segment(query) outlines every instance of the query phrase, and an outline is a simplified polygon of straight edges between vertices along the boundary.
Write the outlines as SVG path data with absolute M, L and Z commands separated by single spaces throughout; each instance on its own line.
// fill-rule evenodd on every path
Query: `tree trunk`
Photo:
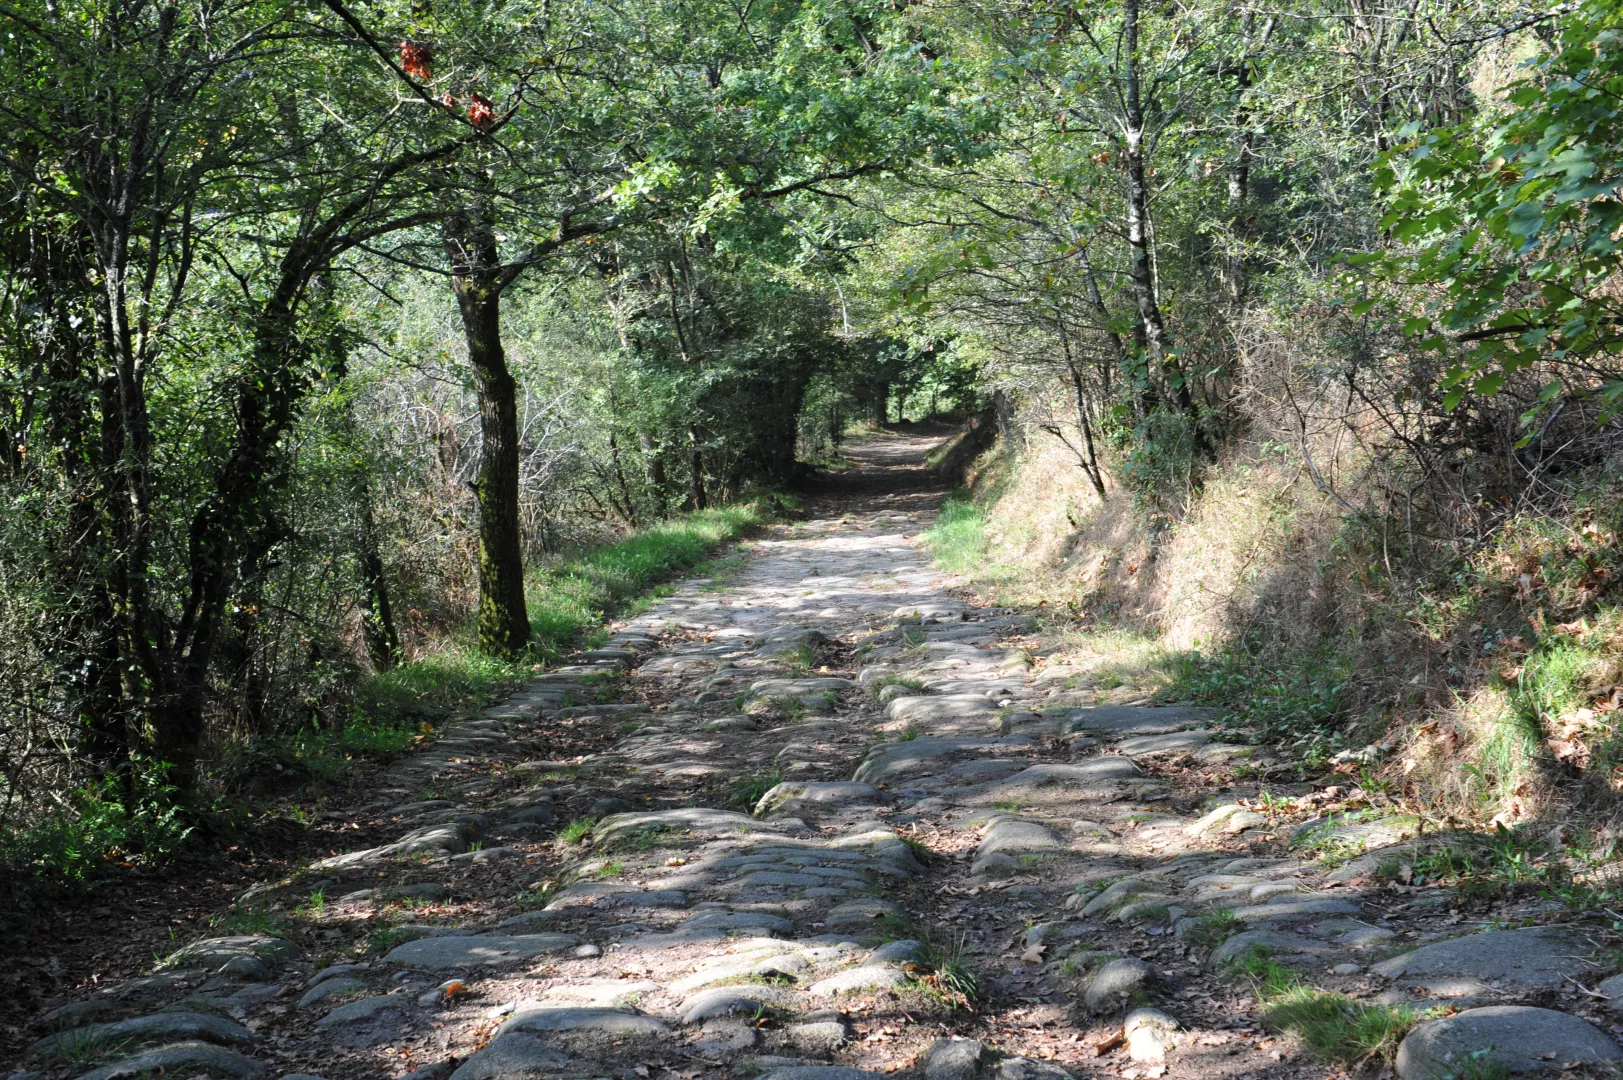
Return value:
M 1079 428 L 1084 440 L 1084 451 L 1077 454 L 1081 466 L 1101 500 L 1105 499 L 1107 495 L 1102 473 L 1097 457 L 1088 405 L 1088 399 L 1079 361 L 1074 354 L 1063 318 L 1057 318 L 1056 323 L 1073 391 L 1073 399 Z
M 708 503 L 705 488 L 703 462 L 697 431 L 690 428 L 690 501 L 694 510 L 707 510 Z
M 1116 365 L 1133 390 L 1133 401 L 1136 412 L 1141 417 L 1148 414 L 1154 407 L 1154 389 L 1145 378 L 1120 336 L 1111 326 L 1112 315 L 1103 297 L 1086 246 L 1079 252 L 1090 303 L 1097 313 L 1105 330 L 1105 335 Z M 1109 366 L 1103 366 L 1104 389 L 1107 399 L 1110 392 Z
M 478 640 L 481 648 L 495 655 L 514 656 L 528 644 L 529 627 L 524 590 L 518 501 L 519 454 L 515 382 L 507 367 L 499 329 L 500 292 L 484 286 L 467 276 L 454 279 L 480 410 L 482 447 L 475 489 L 480 515 Z
M 1171 370 L 1176 363 L 1163 314 L 1159 306 L 1149 235 L 1150 192 L 1147 180 L 1144 141 L 1146 133 L 1138 66 L 1139 0 L 1124 0 L 1125 124 L 1129 274 L 1133 289 L 1139 329 L 1152 367 L 1165 375 L 1181 407 L 1188 408 L 1188 389 L 1179 372 Z
M 656 517 L 665 514 L 668 483 L 663 449 L 656 444 L 652 436 L 644 432 L 639 434 L 639 444 L 646 463 L 645 479 L 654 496 Z
M 381 671 L 393 667 L 402 657 L 402 646 L 394 619 L 386 574 L 377 539 L 369 484 L 363 475 L 356 494 L 360 519 L 357 540 L 357 559 L 362 595 L 362 616 L 363 634 L 369 655 L 375 669 Z
M 480 410 L 482 446 L 475 491 L 480 513 L 478 640 L 481 650 L 510 658 L 527 646 L 530 632 L 524 589 L 519 508 L 519 444 L 515 380 L 507 368 L 501 335 L 499 302 L 506 283 L 501 277 L 493 217 L 487 203 L 478 202 L 449 216 L 445 229 L 445 242 Z
M 1013 447 L 1015 442 L 1016 434 L 1014 426 L 1014 407 L 1005 391 L 1000 388 L 995 390 L 992 397 L 993 413 L 1001 436 L 1006 446 Z
M 621 512 L 626 524 L 632 528 L 637 528 L 639 515 L 637 505 L 630 491 L 625 473 L 616 435 L 611 431 L 609 437 L 609 445 L 613 470 L 622 504 Z
M 1203 454 L 1207 449 L 1186 375 L 1176 353 L 1160 307 L 1150 239 L 1150 193 L 1145 156 L 1146 121 L 1141 95 L 1139 63 L 1140 0 L 1124 0 L 1124 97 L 1129 258 L 1129 274 L 1134 293 L 1139 334 L 1153 372 L 1164 380 L 1172 398 L 1193 428 L 1196 446 Z
M 1229 169 L 1227 187 L 1227 214 L 1229 219 L 1231 252 L 1225 261 L 1225 276 L 1231 309 L 1238 313 L 1248 298 L 1248 277 L 1243 243 L 1249 232 L 1246 217 L 1249 202 L 1251 172 L 1255 151 L 1255 135 L 1252 129 L 1252 114 L 1246 96 L 1253 83 L 1254 67 L 1252 53 L 1253 47 L 1265 47 L 1276 23 L 1273 17 L 1267 20 L 1257 37 L 1253 40 L 1255 14 L 1247 10 L 1241 21 L 1241 53 L 1235 70 L 1236 102 L 1235 123 L 1237 130 L 1233 160 Z

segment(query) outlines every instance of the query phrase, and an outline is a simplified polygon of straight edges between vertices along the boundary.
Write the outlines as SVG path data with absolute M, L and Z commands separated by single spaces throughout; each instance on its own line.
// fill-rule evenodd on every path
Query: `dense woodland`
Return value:
M 580 551 L 794 485 L 861 426 L 947 415 L 1006 441 L 1054 439 L 1097 500 L 1126 508 L 1149 542 L 1175 534 L 1212 477 L 1248 454 L 1280 457 L 1335 509 L 1344 575 L 1385 598 L 1443 579 L 1531 514 L 1560 522 L 1574 543 L 1612 535 L 1619 400 L 1623 9 L 1604 0 L 1539 7 L 1416 0 L 1020 2 L 440 0 L 21 0 L 1 5 L 0 402 L 0 818 L 7 860 L 52 875 L 163 854 L 261 764 L 327 740 L 413 732 L 422 715 L 397 703 L 451 653 L 497 682 L 573 643 L 538 615 Z M 1345 611 L 1274 633 L 1258 608 L 1233 626 L 1229 663 L 1350 633 Z M 1594 612 L 1616 580 L 1610 541 L 1561 556 L 1576 618 Z

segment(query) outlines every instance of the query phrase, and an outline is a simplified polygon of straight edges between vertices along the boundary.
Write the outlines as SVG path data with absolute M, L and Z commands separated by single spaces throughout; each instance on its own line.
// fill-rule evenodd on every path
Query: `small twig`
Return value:
M 1609 995 L 1590 989 L 1570 976 L 1563 973 L 1563 978 L 1570 982 L 1586 995 L 1601 1000 L 1611 1000 Z

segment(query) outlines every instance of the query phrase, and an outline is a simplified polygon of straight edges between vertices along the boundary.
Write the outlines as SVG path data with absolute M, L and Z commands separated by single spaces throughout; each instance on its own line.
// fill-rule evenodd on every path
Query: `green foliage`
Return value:
M 765 794 L 780 783 L 783 779 L 781 770 L 775 769 L 757 770 L 757 771 L 735 778 L 730 785 L 727 794 L 727 804 L 730 808 L 746 813 L 751 812 Z
M 1623 396 L 1623 382 L 1613 361 L 1620 304 L 1608 286 L 1623 267 L 1623 208 L 1613 195 L 1623 160 L 1623 115 L 1614 104 L 1623 87 L 1623 12 L 1606 0 L 1591 0 L 1562 15 L 1520 78 L 1504 91 L 1501 108 L 1484 109 L 1474 121 L 1423 132 L 1412 124 L 1376 174 L 1388 198 L 1388 212 L 1382 223 L 1398 246 L 1385 258 L 1365 258 L 1376 282 L 1402 282 L 1404 301 L 1415 282 L 1433 286 L 1423 307 L 1410 309 L 1402 328 L 1447 361 L 1445 406 L 1452 408 L 1469 392 L 1492 397 L 1518 372 L 1533 371 L 1538 398 L 1522 419 L 1530 427 L 1564 393 L 1597 394 L 1608 416 Z M 1375 307 L 1377 297 L 1356 304 L 1355 313 Z
M 564 844 L 572 846 L 578 845 L 590 837 L 597 819 L 588 817 L 574 819 L 557 832 L 557 839 Z
M 624 539 L 533 570 L 528 589 L 534 648 L 544 657 L 553 657 L 584 640 L 604 619 L 658 583 L 701 564 L 720 544 L 737 538 L 768 520 L 764 499 L 691 513 L 636 531 Z
M 980 507 L 967 494 L 955 494 L 942 503 L 935 524 L 921 535 L 920 539 L 936 564 L 951 572 L 966 574 L 981 568 L 990 545 L 984 515 Z
M 1230 965 L 1229 972 L 1250 980 L 1267 1024 L 1276 1029 L 1299 1037 L 1323 1059 L 1336 1063 L 1359 1066 L 1392 1059 L 1404 1035 L 1424 1017 L 1410 1008 L 1372 1005 L 1307 985 L 1296 971 L 1269 958 L 1264 950 L 1255 950 Z
M 83 887 L 113 864 L 158 864 L 180 849 L 195 827 L 176 787 L 168 781 L 169 766 L 137 758 L 129 763 L 127 770 L 70 793 L 58 811 L 16 831 L 0 835 L 0 862 L 46 881 Z

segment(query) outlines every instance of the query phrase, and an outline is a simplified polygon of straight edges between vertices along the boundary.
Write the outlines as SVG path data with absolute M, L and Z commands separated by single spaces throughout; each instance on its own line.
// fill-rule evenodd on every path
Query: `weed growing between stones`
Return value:
M 924 953 L 910 983 L 914 988 L 951 1009 L 974 1011 L 974 1005 L 981 995 L 979 980 L 964 958 L 966 937 L 962 936 L 947 947 L 938 946 L 926 935 L 924 941 Z
M 1605 887 L 1600 880 L 1579 882 L 1574 876 L 1583 877 L 1583 853 L 1555 851 L 1547 840 L 1528 828 L 1507 828 L 1501 824 L 1487 841 L 1464 847 L 1452 843 L 1408 857 L 1396 856 L 1382 860 L 1375 869 L 1374 877 L 1411 886 L 1450 885 L 1462 904 L 1490 904 L 1529 895 L 1544 895 L 1578 911 L 1610 906 L 1615 890 Z
M 410 940 L 410 933 L 400 928 L 392 927 L 387 927 L 375 931 L 368 940 L 368 947 L 371 952 L 379 954 L 387 953 L 395 947 Z
M 934 853 L 917 833 L 900 833 L 899 835 L 902 841 L 913 855 L 922 864 L 934 859 Z
M 803 644 L 780 657 L 781 661 L 792 670 L 798 672 L 805 672 L 812 668 L 817 662 L 817 654 L 811 646 Z
M 1324 1060 L 1355 1066 L 1392 1060 L 1404 1035 L 1426 1016 L 1413 1009 L 1370 1004 L 1305 984 L 1296 971 L 1270 958 L 1265 950 L 1257 949 L 1236 960 L 1229 970 L 1251 982 L 1264 1020 L 1276 1030 L 1299 1038 Z
M 881 691 L 890 686 L 897 686 L 921 694 L 925 692 L 924 684 L 919 679 L 897 675 L 885 675 L 874 679 L 867 684 L 866 689 L 873 698 L 878 699 Z
M 236 935 L 252 935 L 267 934 L 274 935 L 280 931 L 282 923 L 279 918 L 264 909 L 232 907 L 218 911 L 211 916 L 208 925 L 212 931 L 223 934 Z
M 1467 1055 L 1458 1067 L 1445 1080 L 1509 1080 L 1510 1070 L 1507 1063 L 1491 1058 L 1492 1048 L 1484 1048 Z M 1601 1075 L 1613 1075 L 1609 1069 Z
M 596 824 L 596 818 L 583 817 L 574 819 L 557 832 L 557 838 L 561 843 L 571 846 L 579 845 L 589 837 Z
M 1193 927 L 1185 934 L 1185 940 L 1198 948 L 1209 951 L 1239 931 L 1243 925 L 1228 908 L 1214 908 L 1203 913 L 1197 918 Z
M 653 848 L 659 844 L 667 837 L 671 830 L 663 826 L 656 826 L 639 830 L 629 839 L 629 846 L 635 850 L 643 851 Z
M 751 811 L 765 794 L 782 781 L 782 772 L 776 769 L 760 771 L 742 776 L 733 781 L 728 790 L 727 801 L 729 808 L 747 813 Z

